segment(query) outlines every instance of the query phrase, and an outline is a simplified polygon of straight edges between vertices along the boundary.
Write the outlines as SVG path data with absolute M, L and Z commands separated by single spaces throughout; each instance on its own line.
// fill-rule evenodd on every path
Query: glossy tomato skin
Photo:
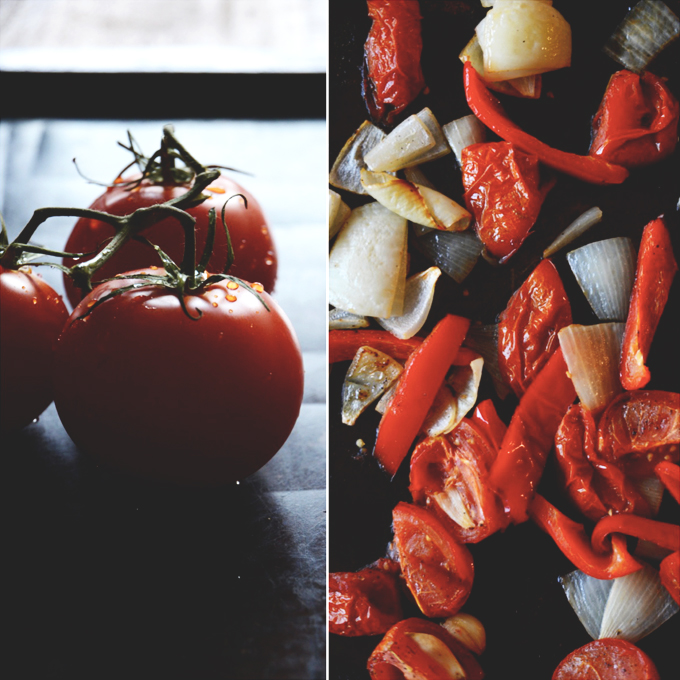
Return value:
M 41 414 L 52 401 L 52 382 L 53 346 L 68 317 L 68 312 L 62 299 L 40 276 L 26 266 L 17 271 L 0 267 L 0 432 L 4 433 L 18 430 L 29 424 Z
M 298 418 L 303 392 L 303 368 L 301 352 L 290 322 L 269 294 L 261 293 L 269 312 L 255 295 L 233 282 L 221 281 L 185 298 L 187 308 L 196 319 L 190 319 L 182 310 L 177 295 L 163 288 L 148 286 L 108 299 L 85 316 L 88 308 L 109 292 L 129 285 L 130 280 L 117 280 L 100 285 L 76 307 L 56 345 L 55 402 L 64 427 L 80 449 L 102 463 L 128 474 L 185 485 L 216 486 L 245 478 L 267 463 L 284 443 Z
M 222 272 L 227 259 L 227 242 L 220 218 L 222 207 L 227 199 L 236 194 L 243 194 L 247 201 L 247 209 L 239 197 L 228 201 L 225 216 L 234 249 L 235 259 L 229 273 L 247 281 L 261 283 L 269 294 L 274 290 L 277 272 L 277 254 L 268 222 L 257 200 L 244 188 L 222 174 L 203 192 L 210 197 L 199 205 L 186 211 L 196 218 L 196 251 L 198 260 L 203 251 L 208 228 L 208 215 L 211 208 L 215 208 L 217 216 L 214 249 L 208 268 L 214 272 Z M 157 185 L 144 180 L 138 188 L 130 190 L 121 183 L 111 188 L 94 201 L 90 208 L 119 216 L 130 214 L 137 209 L 164 202 L 181 195 L 187 191 L 187 186 Z M 101 281 L 121 273 L 160 264 L 157 255 L 148 245 L 135 241 L 130 241 L 96 273 L 96 280 Z M 114 234 L 113 227 L 97 220 L 81 218 L 77 221 L 65 247 L 66 252 L 90 252 L 99 249 L 102 243 Z M 163 250 L 176 262 L 182 262 L 184 250 L 184 237 L 182 229 L 176 220 L 168 218 L 143 230 L 143 236 Z M 66 276 L 64 281 L 68 299 L 75 308 L 83 295 Z M 64 264 L 71 265 L 74 260 L 66 259 Z

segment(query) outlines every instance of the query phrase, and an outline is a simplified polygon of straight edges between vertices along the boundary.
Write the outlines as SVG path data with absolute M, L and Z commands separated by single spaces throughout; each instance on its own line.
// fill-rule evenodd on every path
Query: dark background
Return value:
M 516 677 L 548 679 L 562 658 L 590 640 L 567 601 L 556 578 L 574 569 L 548 536 L 528 522 L 470 546 L 476 564 L 473 591 L 463 610 L 479 617 L 487 631 L 487 651 L 479 658 L 488 680 Z M 676 151 L 673 157 L 646 169 L 635 171 L 622 186 L 598 187 L 561 175 L 547 198 L 532 234 L 505 266 L 494 267 L 481 259 L 462 286 L 443 276 L 438 281 L 432 313 L 422 335 L 447 311 L 492 324 L 512 294 L 539 261 L 543 249 L 577 216 L 596 204 L 605 213 L 601 223 L 553 257 L 571 301 L 575 324 L 597 322 L 566 263 L 566 251 L 593 241 L 627 234 L 638 247 L 643 227 L 652 219 L 664 213 L 677 256 L 680 251 L 680 220 L 675 206 L 679 196 L 680 154 Z M 390 482 L 370 454 L 360 456 L 355 442 L 362 438 L 371 452 L 379 417 L 370 408 L 352 428 L 340 424 L 341 388 L 347 364 L 338 364 L 332 369 L 329 392 L 330 423 L 329 484 L 329 562 L 331 571 L 354 571 L 383 556 L 391 536 L 391 510 L 399 500 L 409 500 L 407 465 Z M 600 51 L 632 2 L 576 3 L 555 1 L 554 5 L 571 24 L 573 40 L 572 68 L 543 75 L 543 94 L 537 102 L 500 96 L 509 116 L 526 130 L 552 146 L 584 155 L 588 152 L 591 118 L 599 105 L 610 75 L 621 68 Z M 429 93 L 422 94 L 396 122 L 428 105 L 442 124 L 470 113 L 464 98 L 460 53 L 486 12 L 479 2 L 422 0 L 423 70 Z M 329 125 L 331 164 L 346 141 L 368 115 L 360 93 L 363 45 L 370 26 L 364 0 L 330 3 Z M 677 321 L 680 308 L 680 285 L 676 279 L 650 353 L 651 389 L 679 391 L 680 363 L 677 350 Z M 346 638 L 330 635 L 330 680 L 362 680 L 367 679 L 366 660 L 381 638 Z M 680 617 L 676 616 L 638 644 L 655 662 L 663 679 L 677 673 L 677 645 Z M 462 203 L 461 177 L 452 154 L 422 167 L 437 188 Z M 666 78 L 676 97 L 680 94 L 679 45 L 676 41 L 649 69 Z M 550 461 L 539 489 L 554 503 L 577 519 L 558 489 Z M 500 402 L 485 375 L 479 398 L 492 397 L 506 424 L 517 402 L 512 396 Z M 678 506 L 666 495 L 660 516 L 678 522 Z M 430 267 L 412 247 L 411 273 Z M 371 199 L 342 193 L 347 203 L 354 206 Z M 417 608 L 404 597 L 409 615 L 419 615 Z M 680 3 L 668 2 L 677 14 Z

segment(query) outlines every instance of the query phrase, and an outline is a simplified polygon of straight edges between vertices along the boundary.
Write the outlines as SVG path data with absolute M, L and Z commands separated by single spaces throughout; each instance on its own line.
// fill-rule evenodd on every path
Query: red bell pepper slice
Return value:
M 659 674 L 652 660 L 638 647 L 623 639 L 606 638 L 593 641 L 569 654 L 559 665 L 552 676 L 552 680 L 583 680 L 589 679 L 607 680 L 660 680 Z
M 680 605 L 680 552 L 674 552 L 663 559 L 660 565 L 660 574 L 661 582 L 668 591 L 676 603 Z
M 669 461 L 662 461 L 656 465 L 654 469 L 655 473 L 677 502 L 680 503 L 680 466 Z
M 499 318 L 498 333 L 499 367 L 504 378 L 518 397 L 522 396 L 531 382 L 559 346 L 558 333 L 560 329 L 572 323 L 571 307 L 560 277 L 553 263 L 547 259 L 541 262 L 513 295 Z
M 525 152 L 537 156 L 543 164 L 587 182 L 598 184 L 618 184 L 624 181 L 629 173 L 624 167 L 612 164 L 592 156 L 581 156 L 552 148 L 524 131 L 508 119 L 500 103 L 490 92 L 469 61 L 464 64 L 464 80 L 465 92 L 468 104 L 477 118 L 499 136 Z
M 457 540 L 463 543 L 476 543 L 504 526 L 504 513 L 498 498 L 486 484 L 486 478 L 498 451 L 487 439 L 482 429 L 471 419 L 464 418 L 451 434 L 438 437 L 429 437 L 418 444 L 411 458 L 410 475 L 410 491 L 415 503 L 424 506 L 437 516 Z
M 616 464 L 605 461 L 596 450 L 597 429 L 592 413 L 580 404 L 574 404 L 566 413 L 555 436 L 555 446 L 556 460 L 561 471 L 563 483 L 567 493 L 576 507 L 588 518 L 595 521 L 608 514 L 610 510 L 615 513 L 630 512 L 647 517 L 652 513 L 648 503 L 625 473 Z
M 489 484 L 502 500 L 508 522 L 519 523 L 526 521 L 528 507 L 535 489 L 542 475 L 547 456 L 552 447 L 554 437 L 564 414 L 576 398 L 576 393 L 560 348 L 558 348 L 531 384 L 521 399 L 513 415 L 497 458 L 490 471 Z
M 468 549 L 454 539 L 439 519 L 425 509 L 401 501 L 393 510 L 394 541 L 398 554 L 402 572 L 408 588 L 421 611 L 428 617 L 447 617 L 457 613 L 467 600 L 473 584 L 474 570 L 472 555 Z
M 403 618 L 399 589 L 398 576 L 395 572 L 375 567 L 368 567 L 356 572 L 338 572 L 329 574 L 329 598 L 328 603 L 329 633 L 350 636 L 376 635 L 387 632 L 389 628 Z
M 673 153 L 677 143 L 677 134 L 680 105 L 662 79 L 649 72 L 638 74 L 625 69 L 612 75 L 599 108 L 593 120 L 592 127 L 593 133 L 589 154 L 628 168 L 644 166 L 660 160 Z
M 425 340 L 411 355 L 400 378 L 394 395 L 380 422 L 374 452 L 377 459 L 390 476 L 394 476 L 410 448 L 420 429 L 449 368 L 456 358 L 469 326 L 469 319 L 447 314 L 435 327 Z
M 538 527 L 550 535 L 563 553 L 575 566 L 588 575 L 603 580 L 612 579 L 632 573 L 642 568 L 642 564 L 633 558 L 628 551 L 624 536 L 612 535 L 611 548 L 598 552 L 594 549 L 582 525 L 575 522 L 562 513 L 539 494 L 535 494 L 529 509 L 529 514 Z
M 351 361 L 360 347 L 369 346 L 384 353 L 397 360 L 406 360 L 411 354 L 424 340 L 420 337 L 413 337 L 409 339 L 399 339 L 387 331 L 373 330 L 334 330 L 329 332 L 329 364 L 341 361 Z
M 662 218 L 658 218 L 648 223 L 643 232 L 638 257 L 636 274 L 623 338 L 620 368 L 621 383 L 626 390 L 641 389 L 650 381 L 650 372 L 645 364 L 656 329 L 668 298 L 672 281 L 678 268 L 673 252 L 669 234 Z
M 487 252 L 502 263 L 512 256 L 525 240 L 536 221 L 547 192 L 553 187 L 554 180 L 541 185 L 538 158 L 515 148 L 511 143 L 501 141 L 474 144 L 467 147 L 462 151 L 461 165 L 466 205 L 475 218 L 475 229 Z
M 398 623 L 391 628 L 370 656 L 367 666 L 371 680 L 397 680 L 401 678 L 418 678 L 422 680 L 456 680 L 463 677 L 467 680 L 482 680 L 484 673 L 473 655 L 444 628 L 435 622 L 417 618 L 409 618 Z
M 591 540 L 594 548 L 600 552 L 607 551 L 607 538 L 613 534 L 622 534 L 651 542 L 658 546 L 674 552 L 680 551 L 680 525 L 672 524 L 628 514 L 606 516 L 600 520 L 594 528 Z
M 598 450 L 606 460 L 620 465 L 630 474 L 640 476 L 653 476 L 655 466 L 664 460 L 677 461 L 680 455 L 680 393 L 661 391 L 636 390 L 622 393 L 611 402 L 602 415 L 598 427 Z
M 507 427 L 499 417 L 491 399 L 486 399 L 477 405 L 472 415 L 471 419 L 485 436 L 492 447 L 496 451 L 500 450 L 501 444 L 507 430 Z
M 367 0 L 369 17 L 373 20 L 364 48 L 366 68 L 364 83 L 364 96 L 371 115 L 377 122 L 391 123 L 392 119 L 414 100 L 425 87 L 425 83 L 420 62 L 422 47 L 420 6 L 418 0 Z

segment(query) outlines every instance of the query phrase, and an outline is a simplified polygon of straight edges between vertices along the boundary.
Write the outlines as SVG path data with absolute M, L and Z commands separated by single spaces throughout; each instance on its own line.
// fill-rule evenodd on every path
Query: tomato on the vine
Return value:
M 220 175 L 203 192 L 208 198 L 198 205 L 187 210 L 196 220 L 196 245 L 198 253 L 203 251 L 208 231 L 208 214 L 213 207 L 219 216 L 226 201 L 225 218 L 235 254 L 235 261 L 229 273 L 248 281 L 261 283 L 267 292 L 273 292 L 277 273 L 277 256 L 269 225 L 261 207 L 255 198 L 239 184 L 224 175 Z M 133 175 L 107 189 L 90 207 L 97 210 L 120 216 L 132 213 L 137 209 L 163 203 L 184 194 L 189 188 L 188 184 L 155 183 L 147 178 L 136 186 L 129 186 Z M 124 272 L 145 268 L 157 262 L 157 256 L 148 245 L 136 240 L 131 240 L 97 272 L 97 280 L 103 280 Z M 65 247 L 66 251 L 84 253 L 98 250 L 116 231 L 111 225 L 91 218 L 81 218 L 76 223 Z M 184 234 L 178 225 L 170 217 L 143 230 L 142 235 L 163 250 L 175 261 L 180 262 L 184 249 Z M 213 252 L 208 267 L 210 271 L 222 271 L 227 260 L 228 247 L 226 235 L 223 229 L 216 230 Z M 74 307 L 82 298 L 82 293 L 66 275 L 64 281 L 68 298 Z M 66 257 L 64 264 L 70 267 L 75 260 Z M 244 196 L 247 202 L 246 206 L 238 194 Z
M 102 463 L 129 474 L 187 485 L 218 485 L 242 479 L 267 463 L 286 441 L 298 417 L 303 395 L 303 368 L 301 352 L 291 324 L 276 302 L 255 283 L 251 289 L 231 277 L 201 285 L 182 294 L 134 276 L 164 275 L 164 270 L 151 268 L 99 285 L 81 302 L 70 317 L 56 346 L 55 401 L 63 426 L 80 449 Z
M 54 344 L 69 314 L 61 297 L 37 274 L 29 267 L 23 267 L 17 270 L 0 266 L 0 401 L 2 405 L 0 412 L 0 432 L 10 432 L 28 425 L 42 413 L 52 401 L 52 385 L 51 376 Z

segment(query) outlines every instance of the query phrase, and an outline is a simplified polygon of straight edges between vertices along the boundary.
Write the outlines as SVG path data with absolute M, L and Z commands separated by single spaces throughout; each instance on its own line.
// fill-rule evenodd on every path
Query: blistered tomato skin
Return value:
M 303 368 L 301 352 L 290 322 L 274 300 L 263 291 L 262 296 L 270 311 L 249 291 L 229 280 L 207 286 L 202 292 L 184 296 L 191 319 L 185 314 L 175 293 L 162 288 L 147 286 L 112 297 L 95 307 L 95 303 L 109 292 L 130 285 L 130 280 L 117 280 L 100 285 L 76 307 L 56 345 L 55 402 L 65 429 L 80 449 L 99 462 L 128 474 L 186 485 L 215 486 L 243 479 L 263 466 L 279 450 L 291 432 L 299 414 L 303 391 Z
M 239 184 L 222 175 L 209 185 L 204 193 L 209 196 L 203 203 L 186 211 L 196 218 L 196 245 L 197 259 L 202 254 L 208 229 L 208 215 L 211 208 L 215 208 L 217 220 L 213 254 L 209 262 L 209 271 L 222 272 L 227 259 L 227 240 L 220 218 L 222 207 L 230 197 L 241 194 L 247 199 L 247 209 L 239 197 L 227 201 L 225 217 L 234 249 L 235 261 L 228 273 L 247 281 L 260 283 L 269 294 L 274 290 L 277 273 L 277 259 L 276 250 L 267 220 L 257 200 Z M 110 188 L 92 204 L 91 208 L 119 216 L 130 214 L 139 208 L 165 202 L 186 193 L 188 187 L 159 185 L 145 181 L 137 188 L 131 189 L 122 184 Z M 96 273 L 95 280 L 100 281 L 121 273 L 161 264 L 153 248 L 132 239 Z M 96 220 L 82 218 L 77 221 L 65 247 L 66 252 L 86 253 L 96 250 L 115 233 L 113 227 Z M 175 219 L 167 218 L 142 231 L 142 235 L 166 252 L 176 262 L 182 262 L 184 247 L 184 237 L 182 229 Z M 74 307 L 82 298 L 82 293 L 65 277 L 65 286 L 68 298 Z M 66 258 L 65 263 L 69 267 L 74 261 Z
M 53 346 L 68 316 L 64 303 L 54 290 L 29 268 L 25 267 L 19 270 L 6 269 L 0 266 L 0 432 L 4 433 L 18 430 L 28 425 L 42 413 L 52 401 L 52 382 Z

